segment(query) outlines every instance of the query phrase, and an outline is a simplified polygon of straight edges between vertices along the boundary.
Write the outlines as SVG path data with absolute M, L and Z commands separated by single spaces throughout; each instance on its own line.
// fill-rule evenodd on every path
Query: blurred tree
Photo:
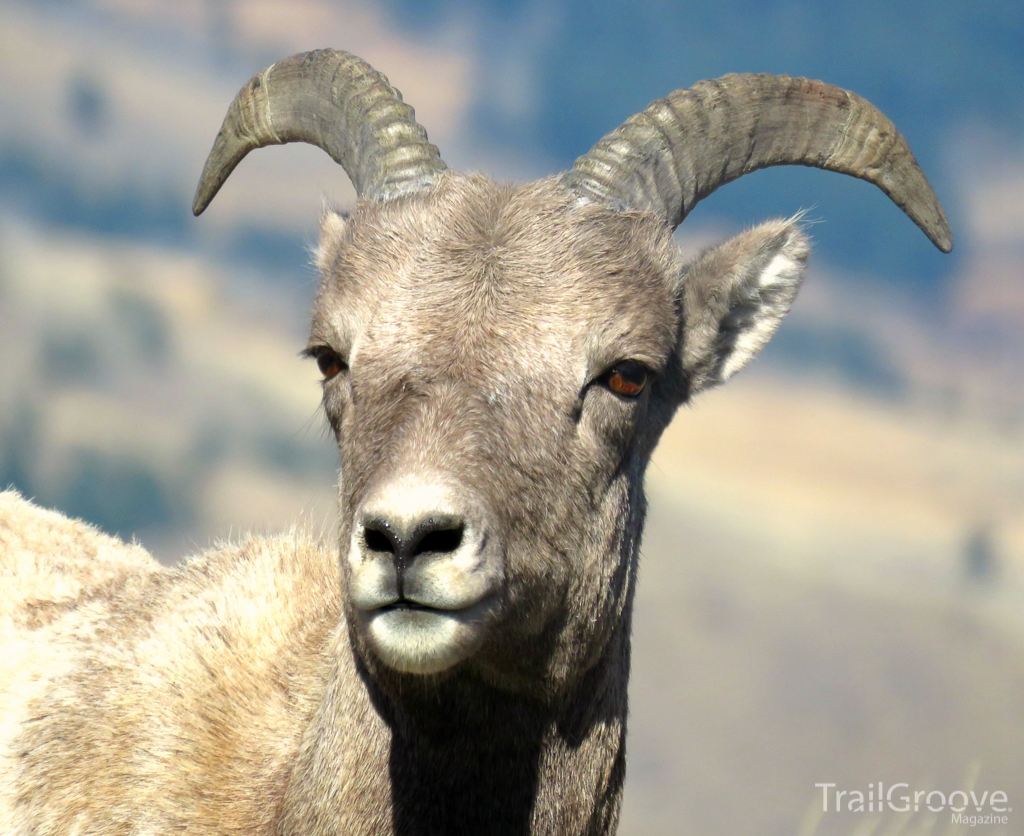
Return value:
M 67 100 L 69 118 L 79 133 L 86 137 L 92 138 L 102 135 L 108 127 L 111 117 L 109 100 L 100 81 L 88 72 L 80 72 L 69 79 Z
M 964 572 L 968 582 L 979 583 L 987 583 L 992 581 L 999 575 L 999 566 L 998 551 L 994 540 L 993 525 L 987 521 L 983 521 L 976 524 L 974 528 L 969 532 L 964 551 Z

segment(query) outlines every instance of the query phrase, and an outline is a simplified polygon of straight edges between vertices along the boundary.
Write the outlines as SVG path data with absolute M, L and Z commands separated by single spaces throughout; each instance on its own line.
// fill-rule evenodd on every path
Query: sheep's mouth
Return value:
M 474 612 L 480 609 L 482 604 L 489 608 L 493 603 L 493 596 L 485 596 L 484 598 L 466 605 L 456 606 L 447 606 L 423 603 L 403 597 L 384 605 L 366 610 L 367 613 L 372 615 L 396 612 L 414 612 L 435 613 L 439 615 L 457 615 L 461 613 Z
M 402 597 L 374 609 L 358 611 L 360 625 L 374 654 L 388 666 L 405 673 L 428 674 L 443 671 L 471 656 L 483 644 L 496 602 L 492 595 L 471 605 L 457 609 L 447 609 L 427 605 Z
M 405 598 L 402 598 L 392 603 L 379 608 L 377 612 L 386 612 L 410 610 L 419 610 L 434 611 L 438 608 L 425 605 Z

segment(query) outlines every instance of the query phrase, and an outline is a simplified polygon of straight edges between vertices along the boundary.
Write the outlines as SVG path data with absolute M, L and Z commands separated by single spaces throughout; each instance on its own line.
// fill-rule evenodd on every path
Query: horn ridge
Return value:
M 384 199 L 428 188 L 446 167 L 436 147 L 428 142 L 426 131 L 415 120 L 415 113 L 386 78 L 363 60 L 347 52 L 324 49 L 291 56 L 264 69 L 243 86 L 231 104 L 204 167 L 192 207 L 196 216 L 205 209 L 238 163 L 254 148 L 291 142 L 305 142 L 321 148 L 345 169 L 359 196 Z
M 675 228 L 698 203 L 721 186 L 757 169 L 778 165 L 803 165 L 847 174 L 873 183 L 913 220 L 941 251 L 950 252 L 953 240 L 943 209 L 902 135 L 880 110 L 856 94 L 813 79 L 765 74 L 733 74 L 705 81 L 657 100 L 604 137 L 562 177 L 563 182 L 581 196 L 619 208 L 653 212 Z

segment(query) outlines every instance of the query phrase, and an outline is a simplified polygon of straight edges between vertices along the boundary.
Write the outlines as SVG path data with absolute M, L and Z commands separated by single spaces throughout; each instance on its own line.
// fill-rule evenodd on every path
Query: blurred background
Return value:
M 298 359 L 316 279 L 309 257 L 323 205 L 350 206 L 355 197 L 342 171 L 320 151 L 303 145 L 264 150 L 247 158 L 200 221 L 188 211 L 198 174 L 230 100 L 251 74 L 287 54 L 324 46 L 349 49 L 377 66 L 404 94 L 451 166 L 517 181 L 555 173 L 652 98 L 726 72 L 763 71 L 815 77 L 855 90 L 881 108 L 902 129 L 947 209 L 956 239 L 954 254 L 943 257 L 878 190 L 850 178 L 796 167 L 756 173 L 706 199 L 677 235 L 692 252 L 759 220 L 807 209 L 816 245 L 808 280 L 790 317 L 759 360 L 727 386 L 679 413 L 648 473 L 651 504 L 636 618 L 629 776 L 621 833 L 768 834 L 951 833 L 949 816 L 821 812 L 821 782 L 864 793 L 871 782 L 905 782 L 917 789 L 1004 791 L 1021 807 L 1006 826 L 976 831 L 1019 834 L 1024 813 L 1024 84 L 1024 5 L 1014 1 L 726 0 L 717 3 L 518 0 L 0 0 L 0 483 L 146 546 L 167 562 L 248 530 L 275 531 L 301 519 L 330 531 L 337 460 L 320 416 L 315 365 Z

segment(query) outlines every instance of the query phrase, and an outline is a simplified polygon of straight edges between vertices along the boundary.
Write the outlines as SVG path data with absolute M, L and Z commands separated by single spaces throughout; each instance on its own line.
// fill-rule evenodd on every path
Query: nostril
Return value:
M 428 553 L 450 553 L 456 551 L 462 542 L 463 534 L 463 526 L 459 525 L 451 528 L 430 530 L 425 533 L 414 547 L 413 556 Z
M 376 516 L 367 518 L 363 521 L 361 536 L 365 552 L 383 556 L 388 555 L 398 563 L 400 569 L 421 554 L 451 554 L 459 549 L 464 540 L 465 524 L 461 517 L 440 514 L 420 518 L 417 524 Z
M 370 551 L 394 554 L 396 550 L 395 546 L 387 532 L 378 529 L 367 527 L 364 531 L 364 541 L 366 546 Z

